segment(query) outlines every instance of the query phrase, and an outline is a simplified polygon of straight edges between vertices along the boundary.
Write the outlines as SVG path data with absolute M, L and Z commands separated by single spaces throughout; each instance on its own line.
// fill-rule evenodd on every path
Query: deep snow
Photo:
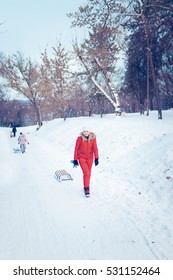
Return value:
M 0 190 L 0 203 L 1 207 L 0 222 L 0 260 L 7 260 L 49 260 L 94 260 L 111 260 L 115 259 L 124 260 L 132 259 L 145 260 L 173 260 L 173 110 L 163 112 L 163 120 L 157 120 L 157 112 L 150 112 L 150 116 L 135 114 L 125 114 L 119 118 L 112 115 L 105 115 L 102 119 L 98 116 L 89 117 L 71 118 L 65 121 L 58 119 L 45 123 L 38 132 L 35 127 L 18 128 L 17 138 L 10 138 L 10 128 L 0 128 L 0 167 L 1 171 Z M 70 161 L 73 157 L 75 142 L 84 125 L 96 133 L 100 157 L 100 162 L 97 167 L 93 166 L 91 184 L 91 197 L 85 199 L 82 188 L 82 173 L 80 167 L 74 169 Z M 18 146 L 17 139 L 20 131 L 25 132 L 30 143 L 25 154 L 14 154 L 12 149 Z M 56 169 L 66 169 L 72 176 L 74 180 L 59 183 L 53 175 Z

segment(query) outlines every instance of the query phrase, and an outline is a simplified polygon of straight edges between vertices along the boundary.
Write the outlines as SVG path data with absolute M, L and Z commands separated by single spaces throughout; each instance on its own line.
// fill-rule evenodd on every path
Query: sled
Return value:
M 55 177 L 59 182 L 69 180 L 73 180 L 73 179 L 69 173 L 65 170 L 56 170 L 55 173 Z
M 21 149 L 19 148 L 13 148 L 14 153 L 20 153 L 21 151 Z

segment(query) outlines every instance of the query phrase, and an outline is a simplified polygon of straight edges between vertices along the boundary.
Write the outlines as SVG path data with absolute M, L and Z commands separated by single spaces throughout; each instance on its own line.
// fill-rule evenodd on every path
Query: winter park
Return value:
M 19 0 L 15 4 L 7 2 L 2 4 L 0 15 L 0 35 L 2 43 L 0 50 L 0 168 L 1 172 L 0 189 L 0 260 L 101 260 L 137 260 L 168 261 L 173 260 L 173 103 L 173 78 L 172 74 L 173 56 L 172 47 L 173 5 L 172 1 L 148 0 L 140 1 L 136 0 L 128 1 L 111 0 L 91 1 L 65 1 L 60 10 L 57 1 L 31 1 L 26 4 Z M 57 180 L 58 170 L 65 170 L 70 176 L 70 180 Z M 80 154 L 75 155 L 75 145 L 80 137 L 79 149 L 83 145 Z M 86 161 L 92 174 L 86 173 Z M 20 19 L 16 20 L 16 14 L 21 14 Z M 32 27 L 28 23 L 32 17 Z M 63 13 L 67 19 L 63 21 Z
M 102 119 L 98 117 L 91 117 L 71 118 L 65 122 L 61 119 L 54 120 L 47 123 L 38 131 L 33 127 L 26 127 L 22 128 L 30 142 L 25 153 L 13 154 L 13 148 L 17 146 L 17 139 L 9 137 L 9 128 L 1 128 L 0 147 L 1 180 L 0 199 L 1 203 L 0 234 L 1 245 L 0 258 L 5 259 L 173 259 L 173 231 L 172 216 L 173 206 L 172 202 L 173 196 L 173 147 L 172 143 L 173 131 L 172 121 L 173 117 L 173 111 L 164 111 L 164 120 L 158 122 L 155 111 L 148 117 L 137 114 L 129 114 L 117 118 L 113 115 L 108 115 Z M 73 157 L 75 139 L 85 123 L 93 128 L 97 136 L 100 156 L 100 164 L 92 169 L 91 198 L 85 198 L 82 189 L 82 174 L 79 167 L 74 168 L 70 161 Z M 54 177 L 55 170 L 62 168 L 68 170 L 73 177 L 73 181 L 66 181 L 59 183 Z

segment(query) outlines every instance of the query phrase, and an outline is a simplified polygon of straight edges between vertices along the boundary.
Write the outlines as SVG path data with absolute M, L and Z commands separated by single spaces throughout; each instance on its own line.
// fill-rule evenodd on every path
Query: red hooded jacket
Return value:
M 75 147 L 74 156 L 74 160 L 78 160 L 80 158 L 88 159 L 95 158 L 99 158 L 97 144 L 96 140 L 96 136 L 95 134 L 91 132 L 88 139 L 81 133 L 79 137 L 77 138 Z

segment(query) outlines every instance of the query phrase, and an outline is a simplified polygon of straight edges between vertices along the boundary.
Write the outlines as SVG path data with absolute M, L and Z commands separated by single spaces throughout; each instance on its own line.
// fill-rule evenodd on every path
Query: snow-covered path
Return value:
M 170 253 L 166 254 L 165 242 L 161 242 L 157 236 L 157 240 L 161 247 L 158 246 L 153 239 L 158 233 L 157 229 L 151 227 L 151 223 L 155 215 L 151 212 L 154 208 L 157 212 L 159 208 L 149 207 L 147 194 L 142 197 L 138 194 L 134 202 L 134 189 L 128 192 L 127 190 L 130 186 L 130 182 L 129 175 L 123 182 L 121 165 L 114 161 L 114 169 L 119 171 L 108 178 L 110 174 L 107 170 L 105 166 L 93 167 L 93 185 L 95 185 L 91 191 L 91 197 L 88 199 L 84 197 L 81 186 L 81 180 L 76 179 L 82 176 L 79 168 L 75 170 L 70 166 L 70 173 L 71 171 L 75 181 L 69 181 L 58 183 L 54 177 L 54 172 L 58 167 L 58 163 L 61 163 L 63 156 L 71 158 L 73 141 L 71 143 L 71 148 L 62 153 L 63 139 L 58 139 L 62 144 L 59 148 L 50 141 L 32 132 L 27 135 L 30 143 L 25 154 L 13 154 L 13 148 L 17 143 L 17 138 L 9 138 L 9 129 L 1 128 L 0 147 L 1 180 L 0 189 L 0 202 L 1 206 L 0 223 L 0 259 L 60 259 L 64 260 L 81 259 L 151 259 L 170 258 Z M 124 135 L 120 135 L 120 142 L 126 141 Z M 146 233 L 152 231 L 152 233 L 147 235 Z M 147 214 L 143 213 L 146 208 Z M 103 186 L 107 181 L 107 186 Z M 172 234 L 168 229 L 168 234 Z M 117 138 L 117 146 L 119 142 Z M 168 242 L 168 249 L 170 245 Z

